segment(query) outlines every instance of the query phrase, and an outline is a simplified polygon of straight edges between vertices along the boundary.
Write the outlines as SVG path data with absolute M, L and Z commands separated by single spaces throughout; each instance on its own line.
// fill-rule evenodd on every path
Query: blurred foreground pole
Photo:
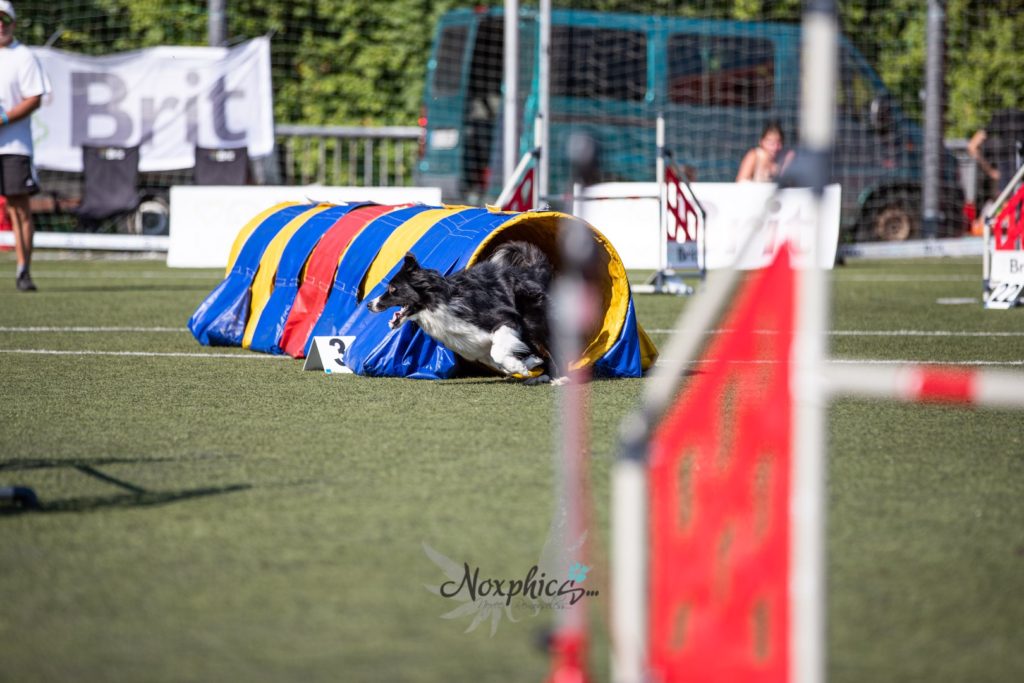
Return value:
M 593 277 L 597 246 L 592 234 L 583 222 L 574 219 L 561 221 L 558 232 L 561 267 L 552 287 L 552 308 L 550 316 L 556 365 L 569 381 L 558 389 L 558 444 L 556 448 L 557 496 L 555 514 L 563 519 L 562 536 L 558 544 L 558 571 L 564 571 L 574 563 L 587 563 L 586 543 L 579 544 L 588 535 L 586 510 L 589 506 L 589 495 L 586 483 L 588 448 L 587 392 L 588 368 L 581 363 L 587 333 L 593 326 L 597 313 L 597 298 L 588 276 Z M 587 622 L 586 602 L 582 600 L 555 612 L 556 630 L 551 643 L 553 662 L 547 683 L 586 683 Z M 588 136 L 576 133 L 570 137 L 567 153 L 572 171 L 574 197 L 582 195 L 584 185 L 596 176 L 599 163 L 596 140 Z
M 810 187 L 816 197 L 814 221 L 816 226 L 809 263 L 797 273 L 796 318 L 791 386 L 794 401 L 793 420 L 794 451 L 791 466 L 790 539 L 790 680 L 799 683 L 820 683 L 825 677 L 825 632 L 826 618 L 825 563 L 826 399 L 821 378 L 827 351 L 825 330 L 829 316 L 829 283 L 821 263 L 821 207 L 824 190 L 830 179 L 835 131 L 835 100 L 838 66 L 838 29 L 836 0 L 807 0 L 803 20 L 800 132 L 801 148 L 799 152 L 800 184 Z
M 936 238 L 941 217 L 939 205 L 943 143 L 943 108 L 945 100 L 944 81 L 945 41 L 945 0 L 928 0 L 927 19 L 924 130 L 922 210 L 923 208 L 923 235 L 927 238 Z
M 517 101 L 518 97 L 518 71 L 519 55 L 518 24 L 519 4 L 518 0 L 505 0 L 504 11 L 504 76 L 503 105 L 503 166 L 502 187 L 507 186 L 513 177 L 518 159 L 518 133 L 517 126 L 519 117 Z
M 223 46 L 226 42 L 226 25 L 225 0 L 208 0 L 208 42 L 209 46 L 218 47 Z

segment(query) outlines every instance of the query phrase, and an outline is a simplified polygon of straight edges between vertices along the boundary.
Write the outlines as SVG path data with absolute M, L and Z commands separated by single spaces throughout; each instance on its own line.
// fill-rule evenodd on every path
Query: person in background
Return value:
M 778 157 L 783 148 L 784 140 L 783 131 L 779 122 L 773 120 L 768 122 L 763 129 L 758 146 L 749 150 L 744 157 L 740 165 L 736 178 L 736 182 L 752 181 L 757 182 L 775 182 L 791 161 L 794 155 L 792 150 L 787 152 L 780 163 Z
M 967 149 L 969 156 L 974 159 L 988 178 L 997 185 L 996 195 L 1002 191 L 1024 161 L 1024 111 L 1013 109 L 1003 109 L 995 112 L 986 127 L 976 132 L 970 139 Z
M 42 96 L 49 91 L 49 84 L 39 63 L 28 47 L 14 39 L 16 12 L 10 0 L 0 0 L 0 192 L 6 199 L 14 233 L 17 262 L 16 286 L 19 291 L 35 291 L 36 287 L 31 278 L 30 269 L 34 231 L 28 198 L 40 190 L 32 162 L 33 147 L 30 116 L 41 104 Z

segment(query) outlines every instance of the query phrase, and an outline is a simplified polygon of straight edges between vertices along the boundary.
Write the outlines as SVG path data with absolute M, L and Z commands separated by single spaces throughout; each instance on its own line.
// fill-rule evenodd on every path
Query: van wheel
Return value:
M 884 204 L 873 212 L 869 225 L 870 237 L 879 241 L 904 241 L 917 236 L 920 231 L 920 219 L 905 201 L 893 201 Z

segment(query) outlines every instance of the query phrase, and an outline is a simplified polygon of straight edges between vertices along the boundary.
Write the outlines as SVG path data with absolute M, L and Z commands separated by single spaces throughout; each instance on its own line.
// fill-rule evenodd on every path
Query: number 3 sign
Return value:
M 313 340 L 310 350 L 303 367 L 304 370 L 322 370 L 327 374 L 352 374 L 352 370 L 344 364 L 344 352 L 354 340 L 354 336 L 333 337 L 329 336 L 315 336 Z

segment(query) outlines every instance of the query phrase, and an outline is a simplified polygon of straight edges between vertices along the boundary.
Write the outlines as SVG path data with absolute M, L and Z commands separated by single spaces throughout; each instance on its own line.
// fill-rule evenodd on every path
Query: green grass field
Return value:
M 490 621 L 465 634 L 471 618 L 441 618 L 459 604 L 425 589 L 446 579 L 422 544 L 495 577 L 520 577 L 538 558 L 551 520 L 555 390 L 481 378 L 428 382 L 304 374 L 299 363 L 236 350 L 201 348 L 184 328 L 190 313 L 220 278 L 215 271 L 171 271 L 158 261 L 39 260 L 32 271 L 41 291 L 32 296 L 14 292 L 12 257 L 4 255 L 0 267 L 10 276 L 0 290 L 0 485 L 31 485 L 44 503 L 42 512 L 0 515 L 0 679 L 42 681 L 543 681 L 548 661 L 535 644 L 550 615 L 520 610 L 491 636 Z M 842 400 L 829 411 L 828 670 L 831 681 L 1020 681 L 1024 665 L 1024 416 L 1009 412 Z M 980 261 L 854 262 L 835 272 L 831 350 L 838 357 L 1019 365 L 1024 361 L 1024 311 L 983 311 L 980 304 L 942 305 L 937 299 L 980 296 Z M 591 664 L 598 680 L 607 680 L 605 537 L 609 470 L 618 420 L 638 399 L 642 380 L 599 381 L 590 385 L 595 556 L 590 580 L 603 591 L 592 601 L 595 638 Z M 661 343 L 686 299 L 639 297 L 639 320 Z

